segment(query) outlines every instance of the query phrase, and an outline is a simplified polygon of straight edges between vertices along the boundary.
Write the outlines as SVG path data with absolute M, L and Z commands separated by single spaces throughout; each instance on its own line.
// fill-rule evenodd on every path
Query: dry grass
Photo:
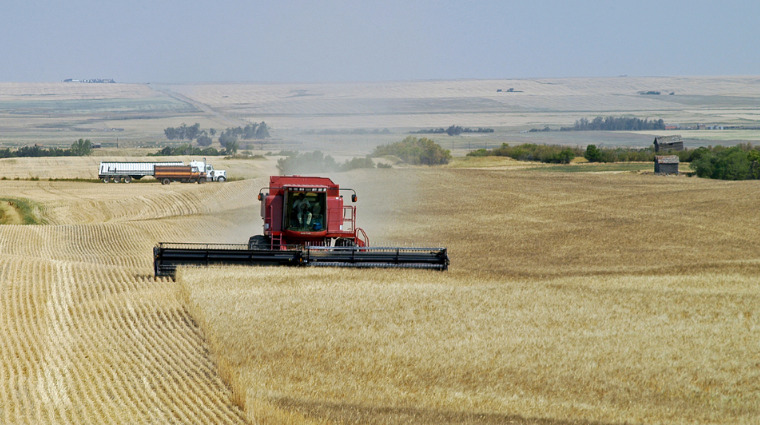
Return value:
M 377 243 L 449 246 L 452 263 L 449 273 L 402 271 L 302 270 L 257 268 L 187 269 L 179 279 L 188 308 L 204 329 L 226 380 L 245 404 L 247 417 L 260 423 L 576 423 L 589 422 L 751 424 L 760 416 L 760 366 L 758 360 L 760 240 L 755 223 L 757 182 L 720 182 L 690 178 L 669 178 L 631 174 L 561 174 L 520 171 L 452 170 L 377 170 L 340 176 L 360 192 L 360 221 Z
M 0 200 L 0 224 L 6 225 L 11 224 L 24 224 L 23 214 L 14 206 L 12 202 Z

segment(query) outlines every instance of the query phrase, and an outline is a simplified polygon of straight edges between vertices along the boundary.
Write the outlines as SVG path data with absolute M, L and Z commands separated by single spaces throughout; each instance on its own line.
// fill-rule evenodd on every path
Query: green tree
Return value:
M 729 148 L 719 147 L 709 150 L 704 150 L 691 162 L 691 166 L 699 177 L 728 180 L 741 180 L 753 178 L 760 173 L 758 162 L 760 159 L 760 153 L 755 150 L 746 150 L 739 146 Z
M 73 143 L 72 142 L 71 149 L 72 155 L 77 156 L 89 156 L 92 152 L 92 145 L 89 139 L 81 139 L 81 138 Z
M 412 136 L 408 136 L 400 142 L 387 145 L 378 146 L 373 153 L 372 156 L 376 157 L 386 155 L 392 155 L 396 156 L 403 161 L 412 164 L 434 165 L 446 164 L 450 161 L 451 157 L 450 151 L 443 148 L 432 140 L 424 137 L 419 139 Z
M 589 145 L 588 145 L 585 153 L 584 156 L 589 162 L 598 162 L 602 160 L 602 151 L 592 144 L 591 144 Z
M 717 177 L 725 180 L 746 180 L 750 174 L 750 161 L 748 158 L 748 154 L 739 147 L 735 147 L 726 151 L 726 154 L 719 159 L 716 165 L 716 170 L 720 170 L 720 175 Z
M 567 164 L 571 162 L 575 155 L 574 151 L 570 148 L 566 148 L 559 152 L 559 153 L 557 157 L 558 162 L 563 164 Z
M 193 140 L 197 138 L 200 134 L 200 123 L 196 123 L 190 127 L 186 127 L 185 137 L 184 138 L 188 140 Z
M 239 147 L 239 144 L 236 138 L 232 140 L 227 142 L 225 146 L 225 150 L 226 150 L 228 154 L 234 154 L 238 151 Z
M 753 149 L 748 152 L 747 156 L 750 163 L 750 174 L 748 178 L 753 179 L 760 179 L 760 153 L 757 149 Z
M 270 136 L 269 130 L 267 125 L 263 120 L 258 126 L 255 133 L 255 137 L 256 139 L 260 139 L 269 138 Z
M 716 154 L 710 151 L 705 149 L 705 151 L 702 151 L 699 155 L 695 155 L 694 159 L 691 162 L 690 167 L 695 170 L 697 176 L 707 178 L 713 178 L 714 172 L 714 163 L 716 162 L 717 158 Z
M 197 144 L 200 146 L 206 147 L 211 145 L 212 143 L 212 139 L 207 133 L 206 135 L 205 130 L 197 139 Z
M 224 131 L 219 137 L 219 143 L 220 143 L 222 147 L 227 148 L 227 145 L 233 143 L 237 143 L 238 138 L 237 137 L 233 132 L 228 130 Z

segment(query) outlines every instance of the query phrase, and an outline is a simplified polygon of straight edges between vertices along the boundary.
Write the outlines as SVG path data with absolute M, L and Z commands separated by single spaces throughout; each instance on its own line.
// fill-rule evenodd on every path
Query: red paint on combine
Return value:
M 367 246 L 369 242 L 366 233 L 356 225 L 356 207 L 352 205 L 345 205 L 341 192 L 351 191 L 351 201 L 356 202 L 356 195 L 353 189 L 342 189 L 329 178 L 323 177 L 289 176 L 271 176 L 269 187 L 260 189 L 259 198 L 261 202 L 261 215 L 264 222 L 263 238 L 255 237 L 250 240 L 252 244 L 268 244 L 270 249 L 286 249 L 287 245 L 334 246 Z

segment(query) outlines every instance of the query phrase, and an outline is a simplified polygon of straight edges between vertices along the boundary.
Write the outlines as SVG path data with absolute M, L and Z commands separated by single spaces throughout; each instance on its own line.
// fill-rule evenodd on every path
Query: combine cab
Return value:
M 444 270 L 448 268 L 449 260 L 445 248 L 370 247 L 368 235 L 356 225 L 356 206 L 344 204 L 343 193 L 350 192 L 352 204 L 358 202 L 354 189 L 341 188 L 328 177 L 272 176 L 268 187 L 260 189 L 258 198 L 261 202 L 261 213 L 264 223 L 263 235 L 252 236 L 246 245 L 159 243 L 154 249 L 154 268 L 156 276 L 174 275 L 177 266 L 186 265 L 201 266 L 223 264 L 311 266 L 418 268 Z

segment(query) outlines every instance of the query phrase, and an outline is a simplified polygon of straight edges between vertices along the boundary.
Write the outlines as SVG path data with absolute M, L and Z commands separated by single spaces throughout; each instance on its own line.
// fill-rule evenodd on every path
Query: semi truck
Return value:
M 114 182 L 130 183 L 133 180 L 138 180 L 146 176 L 154 177 L 158 180 L 163 182 L 163 178 L 168 178 L 172 181 L 182 181 L 194 177 L 189 175 L 185 178 L 186 170 L 175 170 L 181 174 L 174 174 L 178 177 L 166 176 L 160 178 L 155 176 L 156 166 L 189 167 L 197 168 L 197 172 L 203 172 L 203 177 L 205 181 L 225 182 L 227 178 L 225 170 L 215 170 L 213 165 L 207 163 L 204 158 L 204 161 L 193 161 L 187 166 L 182 162 L 178 161 L 160 162 L 101 162 L 99 167 L 98 178 L 105 183 Z

